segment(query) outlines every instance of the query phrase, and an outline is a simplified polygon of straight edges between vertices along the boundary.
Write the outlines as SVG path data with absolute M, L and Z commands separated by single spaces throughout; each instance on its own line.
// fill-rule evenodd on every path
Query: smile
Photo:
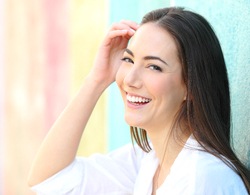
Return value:
M 136 96 L 127 94 L 126 97 L 129 102 L 137 105 L 145 104 L 150 102 L 151 100 L 151 99 L 143 97 Z

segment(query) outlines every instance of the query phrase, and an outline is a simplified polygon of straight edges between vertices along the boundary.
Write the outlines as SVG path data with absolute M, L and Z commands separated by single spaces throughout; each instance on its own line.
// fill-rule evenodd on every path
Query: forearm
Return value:
M 78 147 L 82 134 L 89 118 L 97 102 L 105 87 L 100 85 L 89 78 L 87 78 L 84 83 L 80 90 L 76 96 L 65 109 L 61 115 L 57 120 L 49 132 L 42 145 L 33 164 L 30 174 L 29 179 L 29 185 L 33 186 L 34 185 L 46 179 L 64 168 L 68 165 L 74 160 Z
M 28 181 L 30 186 L 37 184 L 48 178 L 64 168 L 74 160 L 79 144 L 83 131 L 94 108 L 96 103 L 104 90 L 115 80 L 116 73 L 120 66 L 121 62 L 121 58 L 129 40 L 133 35 L 138 26 L 137 24 L 131 21 L 123 21 L 112 26 L 112 27 L 107 34 L 97 53 L 95 62 L 89 75 L 85 80 L 85 82 L 77 95 L 64 111 L 51 129 L 44 141 L 33 164 Z

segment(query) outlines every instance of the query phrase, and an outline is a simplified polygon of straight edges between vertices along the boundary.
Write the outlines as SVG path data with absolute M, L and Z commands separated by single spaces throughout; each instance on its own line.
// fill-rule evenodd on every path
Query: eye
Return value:
M 133 60 L 127 57 L 125 57 L 121 59 L 123 61 L 128 63 L 132 63 L 133 64 L 134 63 Z
M 155 65 L 152 65 L 148 66 L 148 68 L 156 71 L 162 72 L 162 70 L 159 66 Z

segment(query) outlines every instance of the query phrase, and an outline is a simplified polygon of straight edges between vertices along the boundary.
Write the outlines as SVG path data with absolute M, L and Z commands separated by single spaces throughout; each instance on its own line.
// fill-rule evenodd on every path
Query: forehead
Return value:
M 132 51 L 136 53 L 137 52 L 144 53 L 145 55 L 152 54 L 164 55 L 177 56 L 177 47 L 175 42 L 173 38 L 169 32 L 161 27 L 155 23 L 146 23 L 139 27 L 139 28 L 131 39 L 128 48 L 132 50 Z

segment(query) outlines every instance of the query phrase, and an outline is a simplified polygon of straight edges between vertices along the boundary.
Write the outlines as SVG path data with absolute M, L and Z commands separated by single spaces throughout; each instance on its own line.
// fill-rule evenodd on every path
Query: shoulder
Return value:
M 217 157 L 214 155 L 204 151 L 197 141 L 191 136 L 187 142 L 182 154 L 183 172 L 187 173 L 186 175 L 188 176 L 187 181 L 189 188 L 191 192 L 190 194 L 215 194 L 232 195 L 230 194 L 239 195 L 243 195 L 247 194 L 245 186 L 241 178 L 234 169 L 226 164 L 222 159 L 228 160 L 225 157 L 221 156 L 221 158 Z
M 199 191 L 203 192 L 204 193 L 210 191 L 210 193 L 217 194 L 247 194 L 245 188 L 244 184 L 242 180 L 239 175 L 235 171 L 219 158 L 209 153 L 201 151 L 196 151 L 196 158 L 194 175 L 195 181 L 195 188 Z
M 237 178 L 239 177 L 237 173 L 230 167 L 219 158 L 209 153 L 201 151 L 197 151 L 196 160 L 196 165 L 197 173 L 196 171 L 197 176 L 202 176 L 208 179 L 213 178 L 213 181 L 217 179 L 218 178 L 227 176 L 231 178 Z

